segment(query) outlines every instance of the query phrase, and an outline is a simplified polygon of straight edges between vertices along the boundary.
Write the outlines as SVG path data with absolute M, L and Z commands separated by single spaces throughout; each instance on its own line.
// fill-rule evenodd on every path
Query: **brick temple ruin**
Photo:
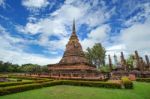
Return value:
M 55 64 L 50 64 L 49 63 L 48 68 L 50 72 L 50 76 L 51 78 L 66 79 L 103 79 L 103 77 L 102 73 L 98 71 L 94 65 L 90 64 L 86 58 L 85 57 L 84 53 L 82 49 L 82 47 L 79 41 L 77 34 L 76 35 L 75 21 L 73 21 L 72 33 L 68 42 L 66 46 L 66 48 L 63 56 L 59 63 Z
M 89 62 L 86 58 L 82 49 L 82 47 L 79 41 L 78 37 L 76 33 L 75 23 L 73 20 L 72 33 L 68 42 L 62 58 L 57 64 L 49 64 L 48 67 L 50 73 L 50 77 L 52 78 L 61 79 L 93 79 L 100 80 L 106 78 L 111 78 L 116 77 L 117 79 L 122 77 L 123 76 L 129 76 L 131 75 L 135 77 L 142 77 L 147 78 L 145 77 L 150 77 L 150 63 L 148 55 L 145 55 L 145 62 L 143 58 L 139 56 L 138 51 L 135 51 L 135 52 L 132 58 L 133 59 L 133 63 L 132 66 L 129 66 L 126 59 L 125 60 L 124 54 L 122 51 L 120 57 L 120 62 L 118 62 L 117 57 L 118 56 L 114 55 L 115 66 L 117 67 L 113 68 L 112 60 L 110 55 L 108 55 L 109 66 L 110 70 L 109 74 L 107 73 L 102 73 L 95 68 L 97 67 L 93 65 L 89 63 Z
M 108 56 L 109 60 L 109 67 L 111 71 L 111 76 L 114 77 L 118 77 L 127 76 L 134 75 L 135 77 L 139 77 L 146 78 L 150 77 L 150 64 L 148 55 L 145 55 L 145 62 L 143 58 L 139 56 L 138 51 L 135 51 L 135 53 L 132 57 L 133 61 L 132 66 L 129 66 L 129 65 L 124 57 L 123 51 L 122 53 L 121 51 L 120 62 L 117 61 L 117 57 L 118 56 L 114 55 L 114 59 L 116 67 L 115 69 L 112 69 L 112 64 L 110 55 Z

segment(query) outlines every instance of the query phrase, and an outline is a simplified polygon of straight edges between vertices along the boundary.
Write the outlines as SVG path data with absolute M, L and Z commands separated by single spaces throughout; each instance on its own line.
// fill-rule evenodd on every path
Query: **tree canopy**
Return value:
M 91 48 L 88 47 L 85 53 L 86 57 L 90 63 L 97 66 L 98 69 L 101 65 L 105 65 L 105 55 L 106 51 L 105 48 L 100 44 L 102 43 L 97 43 Z
M 39 74 L 43 72 L 46 73 L 48 72 L 48 70 L 47 66 L 41 66 L 37 64 L 24 64 L 20 66 L 17 64 L 13 64 L 9 62 L 6 62 L 0 61 L 0 72 L 16 72 L 21 73 L 19 72 L 24 73 L 35 73 Z

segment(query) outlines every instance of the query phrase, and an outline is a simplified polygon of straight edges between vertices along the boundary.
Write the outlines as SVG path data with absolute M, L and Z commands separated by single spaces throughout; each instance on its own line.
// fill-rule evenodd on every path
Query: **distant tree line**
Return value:
M 0 61 L 0 72 L 4 72 L 3 73 L 7 72 L 11 72 L 12 74 L 12 72 L 19 73 L 33 73 L 31 74 L 36 73 L 34 74 L 38 73 L 36 74 L 44 73 L 48 73 L 48 69 L 47 66 L 42 66 L 35 64 L 25 64 L 21 65 L 21 66 L 17 64 L 13 64 L 9 62 L 6 62 Z

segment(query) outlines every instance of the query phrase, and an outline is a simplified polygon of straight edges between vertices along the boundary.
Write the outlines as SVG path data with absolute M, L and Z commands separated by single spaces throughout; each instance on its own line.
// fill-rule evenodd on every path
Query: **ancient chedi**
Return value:
M 68 79 L 100 79 L 102 75 L 101 74 L 100 72 L 96 70 L 96 66 L 91 65 L 85 57 L 84 52 L 83 52 L 81 44 L 80 45 L 79 40 L 76 33 L 75 22 L 74 20 L 73 22 L 72 33 L 68 43 L 67 42 L 66 49 L 62 58 L 59 63 L 55 64 L 52 64 L 48 65 L 48 70 L 49 68 L 51 78 Z

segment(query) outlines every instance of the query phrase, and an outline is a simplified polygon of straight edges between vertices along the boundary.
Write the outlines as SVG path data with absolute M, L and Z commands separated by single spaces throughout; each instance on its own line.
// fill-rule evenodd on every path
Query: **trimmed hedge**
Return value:
M 69 85 L 82 86 L 94 87 L 98 87 L 111 88 L 115 88 L 120 89 L 121 88 L 121 84 L 115 83 L 106 82 L 102 82 L 94 81 L 95 82 L 89 81 L 73 81 L 69 80 L 71 81 L 64 80 L 60 82 L 62 83 L 61 84 L 65 85 Z
M 48 79 L 46 78 L 35 77 L 23 76 L 16 76 L 12 75 L 14 76 L 10 76 L 7 78 L 16 78 L 21 79 L 34 80 L 39 80 Z
M 19 85 L 28 84 L 33 83 L 33 81 L 29 81 L 27 82 L 6 82 L 0 83 L 0 87 L 12 86 Z
M 33 89 L 41 88 L 42 86 L 41 85 L 36 83 L 37 84 L 29 84 L 25 85 L 11 86 L 3 88 L 0 89 L 0 95 L 4 95 L 13 93 L 20 92 Z
M 37 80 L 33 81 L 21 82 L 6 82 L 0 83 L 0 87 L 14 86 L 27 84 L 36 83 L 40 83 L 52 81 L 51 79 L 46 79 L 44 80 Z
M 20 92 L 28 90 L 35 89 L 43 87 L 46 87 L 58 85 L 67 85 L 82 86 L 97 87 L 113 88 L 119 88 L 119 89 L 121 88 L 121 84 L 112 83 L 104 82 L 99 82 L 83 81 L 71 81 L 63 80 L 59 80 L 57 81 L 45 82 L 41 83 L 25 84 L 26 85 L 11 86 L 5 87 L 0 89 L 0 95 L 4 95 L 13 93 Z
M 35 83 L 22 85 L 12 86 L 4 87 L 0 89 L 0 95 L 4 95 L 13 93 L 20 92 L 28 90 L 35 89 L 39 88 L 52 86 L 59 85 L 66 85 L 81 86 L 96 87 L 111 88 L 119 89 L 123 88 L 121 86 L 121 84 L 108 82 L 104 82 L 94 81 L 95 82 L 89 81 L 83 81 L 67 80 L 59 80 L 55 81 L 52 81 L 48 82 L 50 81 L 45 82 Z M 131 84 L 132 86 L 131 82 L 130 84 L 124 81 L 125 87 L 126 88 L 131 88 Z
M 11 86 L 5 87 L 0 89 L 0 95 L 2 95 L 0 96 L 9 94 L 14 93 L 21 92 L 34 89 L 38 89 L 39 88 L 52 86 L 57 85 L 61 85 L 61 82 L 59 81 L 54 81 L 52 82 L 38 83 L 28 84 L 15 86 Z
M 124 88 L 127 89 L 132 89 L 133 88 L 133 84 L 131 80 L 130 81 L 128 77 L 123 77 L 121 78 Z
M 150 78 L 137 78 L 136 81 L 143 82 L 149 82 L 150 84 Z
M 107 81 L 108 79 L 109 78 L 101 79 L 88 79 L 84 78 L 86 79 L 79 78 L 75 79 L 77 78 L 66 78 L 68 79 L 64 78 L 59 79 L 62 80 L 69 80 L 82 81 Z M 54 79 L 55 79 L 55 78 L 54 77 Z M 56 78 L 56 80 L 57 80 L 57 79 Z

